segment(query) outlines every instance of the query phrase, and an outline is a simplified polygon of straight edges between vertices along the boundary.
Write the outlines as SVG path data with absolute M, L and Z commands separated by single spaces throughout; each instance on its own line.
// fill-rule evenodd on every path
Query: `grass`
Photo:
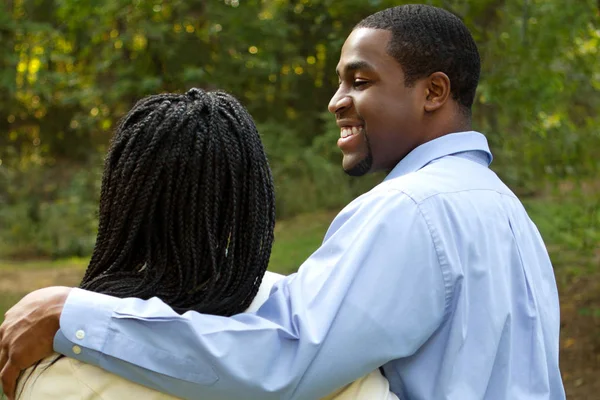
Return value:
M 275 240 L 271 255 L 269 266 L 269 270 L 285 274 L 289 274 L 295 272 L 300 266 L 320 245 L 329 226 L 336 214 L 335 212 L 316 212 L 316 213 L 301 215 L 291 219 L 277 222 L 275 232 Z
M 576 195 L 552 197 L 529 199 L 523 201 L 531 218 L 535 223 L 540 231 L 549 251 L 559 284 L 565 284 L 578 277 L 600 272 L 600 196 L 584 197 Z
M 26 260 L 22 261 L 16 260 L 0 260 L 0 270 L 4 269 L 7 270 L 36 270 L 54 268 L 74 268 L 82 270 L 86 268 L 88 260 L 87 258 L 74 257 L 72 258 L 67 258 L 55 260 L 40 259 L 34 260 Z

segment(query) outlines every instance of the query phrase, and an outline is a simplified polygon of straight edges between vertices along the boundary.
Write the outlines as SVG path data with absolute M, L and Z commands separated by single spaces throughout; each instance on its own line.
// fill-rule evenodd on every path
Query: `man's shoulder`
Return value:
M 389 179 L 381 183 L 378 190 L 395 191 L 401 192 L 410 197 L 416 204 L 420 204 L 432 198 L 439 197 L 450 198 L 452 194 L 462 192 L 475 194 L 483 192 L 493 192 L 515 198 L 514 194 L 491 169 L 468 159 L 450 156 L 436 160 L 419 170 L 405 175 Z
M 411 214 L 419 214 L 417 204 L 407 194 L 390 186 L 384 181 L 369 191 L 358 197 L 348 204 L 339 212 L 330 225 L 325 237 L 325 242 L 344 225 L 355 231 L 363 229 L 368 225 L 379 224 L 383 221 L 388 222 L 397 218 L 405 219 Z
M 342 226 L 351 221 L 363 222 L 369 220 L 374 222 L 395 219 L 399 222 L 406 220 L 410 214 L 422 215 L 424 202 L 440 211 L 467 214 L 472 211 L 472 206 L 478 207 L 482 210 L 500 205 L 489 200 L 500 195 L 519 201 L 516 197 L 494 172 L 487 167 L 476 162 L 460 157 L 447 156 L 434 161 L 419 170 L 395 177 L 389 176 L 382 182 L 366 193 L 355 199 L 338 214 L 330 226 L 326 238 Z

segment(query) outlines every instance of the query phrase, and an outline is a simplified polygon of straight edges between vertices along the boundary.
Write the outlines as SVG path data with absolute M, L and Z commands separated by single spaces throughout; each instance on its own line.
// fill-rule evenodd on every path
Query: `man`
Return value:
M 422 5 L 393 7 L 370 16 L 356 26 L 343 46 L 337 70 L 341 83 L 329 105 L 341 129 L 340 145 L 345 172 L 357 176 L 380 170 L 390 171 L 385 181 L 347 206 L 332 223 L 321 247 L 301 266 L 298 273 L 278 283 L 257 314 L 241 314 L 228 318 L 191 313 L 180 316 L 158 300 L 119 299 L 69 288 L 49 288 L 32 293 L 8 312 L 2 328 L 0 367 L 5 390 L 11 395 L 18 372 L 55 350 L 67 355 L 102 367 L 134 381 L 186 399 L 317 399 L 382 365 L 392 390 L 403 399 L 565 399 L 558 363 L 559 305 L 552 267 L 542 239 L 517 198 L 488 167 L 492 157 L 484 136 L 470 130 L 470 110 L 475 94 L 480 68 L 478 51 L 469 32 L 458 18 L 440 9 Z

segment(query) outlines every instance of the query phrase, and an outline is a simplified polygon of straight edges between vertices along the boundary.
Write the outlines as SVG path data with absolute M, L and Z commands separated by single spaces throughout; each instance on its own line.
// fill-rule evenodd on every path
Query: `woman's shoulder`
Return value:
M 22 389 L 17 399 L 24 400 L 116 400 L 137 398 L 147 400 L 176 400 L 176 398 L 132 382 L 93 365 L 84 363 L 71 358 L 63 357 L 53 364 L 56 356 L 45 359 L 31 373 L 27 370 L 23 376 L 23 382 L 18 382 Z
M 263 277 L 263 282 L 262 280 L 261 286 L 264 285 L 268 286 L 269 291 L 273 285 L 278 281 L 285 277 L 285 275 L 269 271 L 266 271 Z
M 320 400 L 398 400 L 397 396 L 389 390 L 389 382 L 378 369 L 362 377 L 326 397 Z
M 246 312 L 256 312 L 268 298 L 271 290 L 274 284 L 286 276 L 280 274 L 269 271 L 266 271 L 261 282 L 259 289 L 256 295 Z
M 73 379 L 73 375 L 74 371 L 70 359 L 63 357 L 61 359 L 58 353 L 46 358 L 36 365 L 25 370 L 19 379 L 17 386 L 17 400 L 36 400 L 40 399 L 55 400 L 72 400 L 84 398 L 86 390 L 77 379 Z

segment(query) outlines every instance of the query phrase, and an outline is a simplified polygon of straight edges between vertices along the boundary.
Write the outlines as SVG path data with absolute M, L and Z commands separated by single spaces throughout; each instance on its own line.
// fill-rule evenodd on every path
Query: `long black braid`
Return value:
M 145 299 L 157 296 L 179 313 L 191 310 L 230 317 L 247 309 L 257 292 L 267 267 L 274 238 L 275 208 L 273 179 L 261 141 L 253 120 L 246 110 L 234 97 L 222 92 L 208 92 L 192 89 L 183 95 L 167 94 L 151 96 L 141 100 L 120 122 L 105 161 L 99 211 L 99 228 L 94 252 L 81 284 L 81 288 L 118 297 L 135 297 Z M 31 369 L 25 380 L 30 378 L 40 362 Z M 44 371 L 64 356 L 58 355 Z
M 157 296 L 179 313 L 190 310 L 227 316 L 244 311 L 255 296 L 267 267 L 272 246 L 275 215 L 273 180 L 262 143 L 252 118 L 236 99 L 225 93 L 192 89 L 185 94 L 166 94 L 151 96 L 138 102 L 119 124 L 105 162 L 101 193 L 98 236 L 91 260 L 80 287 L 84 289 L 120 297 L 135 297 L 145 299 Z

